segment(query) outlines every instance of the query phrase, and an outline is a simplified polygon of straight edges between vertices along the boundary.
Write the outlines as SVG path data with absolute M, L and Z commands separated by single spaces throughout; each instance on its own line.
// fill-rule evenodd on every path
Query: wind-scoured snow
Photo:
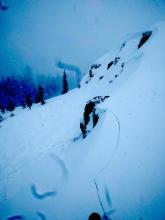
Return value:
M 22 110 L 18 108 L 14 112 L 14 117 L 7 117 L 0 125 L 0 219 L 5 220 L 13 216 L 23 216 L 22 219 L 77 220 L 87 219 L 91 212 L 98 212 L 103 216 L 103 210 L 108 217 L 114 220 L 151 219 L 163 220 L 165 216 L 165 173 L 164 166 L 165 144 L 164 132 L 165 128 L 165 119 L 164 115 L 165 109 L 165 65 L 164 61 L 165 53 L 165 23 L 162 22 L 145 31 L 128 36 L 117 49 L 113 50 L 94 63 L 89 72 L 82 80 L 80 89 L 76 89 L 64 95 L 50 99 L 42 106 L 38 105 L 32 106 L 31 110 Z M 96 125 L 84 139 L 80 127 L 80 123 L 83 117 L 85 104 L 97 96 L 111 96 L 97 106 L 102 113 Z M 138 48 L 139 43 L 146 31 L 151 31 L 152 33 L 145 43 Z M 100 196 L 102 207 L 99 201 Z

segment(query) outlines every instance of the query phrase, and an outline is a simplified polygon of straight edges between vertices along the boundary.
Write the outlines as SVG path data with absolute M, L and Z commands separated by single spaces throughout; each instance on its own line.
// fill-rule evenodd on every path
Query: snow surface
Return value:
M 165 95 L 165 66 L 164 62 L 165 52 L 165 21 L 151 27 L 152 34 L 148 41 L 138 50 L 138 45 L 143 32 L 129 36 L 124 41 L 126 46 L 115 49 L 94 63 L 102 66 L 93 70 L 93 78 L 88 74 L 83 78 L 80 89 L 75 89 L 64 95 L 48 100 L 44 106 L 36 105 L 30 110 L 15 109 L 14 116 L 1 122 L 0 135 L 0 219 L 4 220 L 11 216 L 18 215 L 24 216 L 24 219 L 77 220 L 88 219 L 90 212 L 98 212 L 103 216 L 103 211 L 100 205 L 96 188 L 96 184 L 105 211 L 112 220 L 137 219 L 154 219 L 161 220 L 165 218 L 165 172 L 164 168 L 165 142 L 164 132 L 165 128 L 165 119 L 164 115 L 165 105 L 164 99 Z M 111 96 L 97 107 L 101 110 L 105 110 L 96 126 L 85 139 L 82 139 L 80 125 L 86 102 L 97 96 Z M 116 64 L 107 69 L 108 62 L 114 61 L 116 57 L 121 57 Z

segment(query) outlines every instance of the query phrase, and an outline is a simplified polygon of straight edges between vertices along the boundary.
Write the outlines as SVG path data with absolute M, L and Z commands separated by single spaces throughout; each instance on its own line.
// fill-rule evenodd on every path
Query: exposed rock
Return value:
M 93 64 L 91 67 L 91 69 L 97 69 L 102 65 L 100 64 Z
M 107 71 L 113 64 L 116 65 L 120 59 L 120 57 L 117 57 L 113 60 L 115 61 L 110 61 L 112 62 L 108 63 L 107 67 Z
M 93 129 L 95 127 L 99 119 L 99 117 L 94 111 L 93 118 Z
M 121 52 L 124 47 L 125 47 L 126 43 L 124 41 L 121 45 L 120 50 Z
M 122 68 L 124 68 L 124 64 L 125 66 L 124 61 L 121 65 Z
M 97 104 L 102 103 L 100 102 L 105 102 L 103 101 L 111 96 L 97 96 L 93 98 L 92 101 L 93 101 Z
M 146 42 L 150 37 L 152 33 L 152 31 L 148 31 L 143 33 L 139 43 L 138 46 L 138 50 L 145 42 L 146 44 Z
M 116 57 L 114 61 L 113 62 L 114 65 L 116 65 L 120 59 L 120 57 Z
M 89 76 L 92 77 L 94 76 L 91 68 L 89 71 Z
M 84 139 L 90 131 L 95 127 L 98 122 L 99 118 L 99 113 L 98 115 L 96 105 L 101 103 L 102 102 L 107 98 L 109 98 L 109 96 L 97 96 L 93 98 L 94 99 L 89 100 L 85 106 L 84 110 L 83 119 L 80 123 L 80 128 Z M 92 127 L 90 127 L 91 125 L 92 122 Z
M 107 70 L 113 65 L 113 61 L 112 60 L 109 64 L 108 62 Z
M 99 78 L 100 80 L 104 78 L 104 76 L 100 76 Z
M 84 111 L 84 125 L 86 126 L 88 124 L 89 120 L 89 115 L 93 112 L 95 105 L 95 103 L 91 101 L 89 101 L 86 105 Z

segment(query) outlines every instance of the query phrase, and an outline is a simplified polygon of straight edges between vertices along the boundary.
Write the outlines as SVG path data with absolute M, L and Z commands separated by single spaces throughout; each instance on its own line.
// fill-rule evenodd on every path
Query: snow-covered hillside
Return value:
M 48 100 L 44 106 L 37 105 L 30 110 L 15 110 L 15 116 L 1 122 L 0 133 L 0 219 L 5 220 L 12 216 L 16 216 L 20 219 L 77 220 L 88 219 L 90 212 L 98 212 L 103 215 L 103 209 L 107 216 L 114 220 L 142 219 L 149 220 L 153 219 L 161 220 L 165 218 L 165 172 L 164 168 L 165 140 L 164 134 L 165 126 L 165 119 L 164 115 L 165 109 L 165 65 L 164 61 L 165 55 L 165 23 L 162 22 L 143 32 L 128 35 L 121 45 L 94 63 L 89 71 L 82 81 L 79 89 L 73 90 L 65 95 Z M 100 198 L 103 208 L 100 204 L 99 199 Z M 85 130 L 85 135 L 81 132 Z

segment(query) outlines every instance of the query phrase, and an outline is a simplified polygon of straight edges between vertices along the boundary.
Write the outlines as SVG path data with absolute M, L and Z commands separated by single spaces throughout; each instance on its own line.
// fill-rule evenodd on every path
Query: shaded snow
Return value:
M 163 219 L 165 215 L 165 189 L 164 152 L 165 140 L 164 136 L 165 124 L 164 110 L 165 106 L 164 98 L 165 94 L 164 55 L 165 24 L 163 22 L 151 27 L 152 35 L 142 47 L 137 49 L 143 32 L 135 34 L 126 39 L 124 47 L 120 47 L 109 53 L 95 63 L 102 65 L 94 70 L 94 76 L 90 79 L 88 74 L 83 78 L 80 89 L 76 89 L 64 95 L 48 100 L 45 106 L 36 105 L 30 110 L 22 110 L 16 109 L 15 116 L 1 122 L 0 135 L 0 147 L 1 151 L 0 158 L 0 214 L 1 220 L 13 215 L 22 215 L 29 219 L 38 219 L 42 215 L 49 219 L 70 219 L 74 220 L 87 219 L 91 212 L 97 211 L 103 215 L 98 199 L 94 179 L 96 180 L 103 205 L 106 212 L 113 210 L 112 219 Z M 96 126 L 85 139 L 80 138 L 75 141 L 75 137 L 79 137 L 81 133 L 80 124 L 85 105 L 88 101 L 98 95 L 107 95 L 111 96 L 99 105 L 99 109 L 106 110 Z M 110 61 L 114 61 L 116 57 L 120 57 L 119 61 L 107 70 L 107 66 Z M 48 193 L 46 197 L 42 199 L 36 198 L 35 194 L 44 195 Z M 104 76 L 100 81 L 99 76 Z M 90 80 L 86 85 L 86 79 Z

